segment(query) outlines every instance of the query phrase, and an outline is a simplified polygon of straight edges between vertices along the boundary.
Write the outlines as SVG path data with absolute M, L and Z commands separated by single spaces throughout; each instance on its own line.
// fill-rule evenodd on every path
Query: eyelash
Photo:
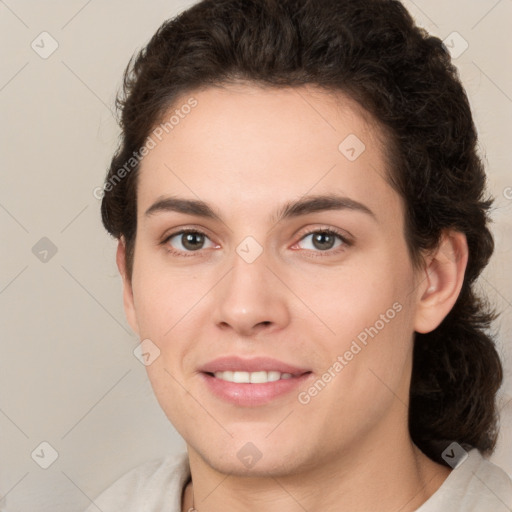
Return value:
M 338 238 L 341 240 L 342 244 L 338 247 L 334 249 L 329 249 L 324 251 L 318 250 L 303 249 L 311 253 L 309 257 L 321 257 L 319 258 L 326 257 L 336 255 L 345 250 L 353 244 L 339 231 L 332 228 L 325 228 L 317 228 L 306 232 L 301 235 L 299 242 L 308 236 L 319 233 L 323 234 L 327 234 Z
M 299 242 L 308 236 L 314 234 L 322 233 L 323 234 L 328 234 L 339 238 L 343 244 L 336 249 L 331 249 L 324 251 L 311 251 L 314 253 L 318 253 L 311 257 L 325 257 L 334 255 L 345 250 L 352 245 L 352 242 L 345 237 L 342 233 L 332 228 L 319 228 L 303 233 L 299 241 Z M 202 251 L 201 249 L 194 251 L 180 251 L 170 247 L 168 242 L 174 237 L 188 233 L 199 234 L 209 238 L 207 234 L 198 229 L 192 229 L 183 229 L 173 233 L 166 237 L 160 244 L 164 246 L 167 252 L 175 256 L 186 257 L 199 255 Z

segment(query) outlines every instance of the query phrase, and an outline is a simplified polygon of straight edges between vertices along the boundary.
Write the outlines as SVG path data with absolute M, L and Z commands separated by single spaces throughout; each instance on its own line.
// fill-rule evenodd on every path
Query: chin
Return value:
M 284 445 L 280 439 L 265 438 L 269 433 L 267 429 L 264 435 L 242 436 L 235 435 L 229 439 L 224 439 L 220 442 L 204 444 L 204 436 L 200 438 L 202 442 L 195 444 L 189 444 L 193 451 L 215 470 L 221 473 L 237 476 L 266 477 L 271 476 L 278 478 L 303 471 L 307 466 L 311 465 L 313 461 L 308 461 L 307 452 L 303 441 L 288 440 L 288 446 Z

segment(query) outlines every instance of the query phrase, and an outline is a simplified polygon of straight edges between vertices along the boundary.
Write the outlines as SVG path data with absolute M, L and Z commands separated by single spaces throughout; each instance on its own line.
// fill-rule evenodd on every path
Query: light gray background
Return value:
M 117 144 L 118 130 L 111 112 L 124 68 L 133 52 L 143 46 L 161 23 L 194 3 L 182 1 L 58 1 L 0 0 L 0 32 L 3 60 L 0 77 L 1 155 L 0 221 L 2 228 L 0 291 L 2 346 L 0 361 L 0 511 L 76 512 L 83 510 L 98 493 L 127 470 L 144 461 L 184 449 L 184 445 L 159 408 L 146 377 L 145 368 L 132 354 L 138 342 L 125 321 L 121 297 L 121 283 L 115 264 L 115 244 L 100 226 L 99 203 L 92 192 L 101 185 L 109 160 Z M 506 364 L 506 380 L 500 403 L 503 408 L 502 435 L 493 460 L 512 474 L 512 312 L 512 184 L 510 143 L 512 103 L 511 41 L 512 0 L 417 0 L 404 2 L 420 25 L 447 41 L 458 52 L 469 45 L 456 61 L 471 101 L 480 136 L 481 152 L 488 166 L 490 189 L 497 199 L 494 214 L 497 252 L 481 283 L 503 314 L 498 326 L 500 350 Z M 45 236 L 57 247 L 57 254 L 44 256 L 44 247 L 33 253 L 33 247 Z M 39 467 L 52 453 L 43 443 L 47 441 L 59 455 L 47 470 Z M 39 35 L 46 30 L 59 46 L 47 59 L 39 55 L 51 49 L 51 39 Z

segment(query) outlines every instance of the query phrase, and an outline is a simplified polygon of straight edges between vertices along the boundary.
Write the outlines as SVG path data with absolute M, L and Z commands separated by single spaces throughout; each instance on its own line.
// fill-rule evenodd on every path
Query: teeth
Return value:
M 223 371 L 214 373 L 216 378 L 230 382 L 239 383 L 262 383 L 273 382 L 282 379 L 288 379 L 292 378 L 292 374 L 288 373 L 282 373 L 278 371 L 259 371 L 255 372 L 237 371 Z

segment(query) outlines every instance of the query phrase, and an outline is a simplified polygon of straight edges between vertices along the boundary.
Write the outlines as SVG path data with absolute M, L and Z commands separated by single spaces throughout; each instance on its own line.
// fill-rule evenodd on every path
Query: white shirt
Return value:
M 96 499 L 85 512 L 163 512 L 181 512 L 181 498 L 183 489 L 190 476 L 190 471 L 187 453 L 183 452 L 178 456 L 170 456 L 147 462 L 126 473 Z M 440 487 L 416 512 L 512 512 L 512 480 L 502 469 L 482 457 L 478 450 L 473 449 L 466 460 L 452 471 Z

